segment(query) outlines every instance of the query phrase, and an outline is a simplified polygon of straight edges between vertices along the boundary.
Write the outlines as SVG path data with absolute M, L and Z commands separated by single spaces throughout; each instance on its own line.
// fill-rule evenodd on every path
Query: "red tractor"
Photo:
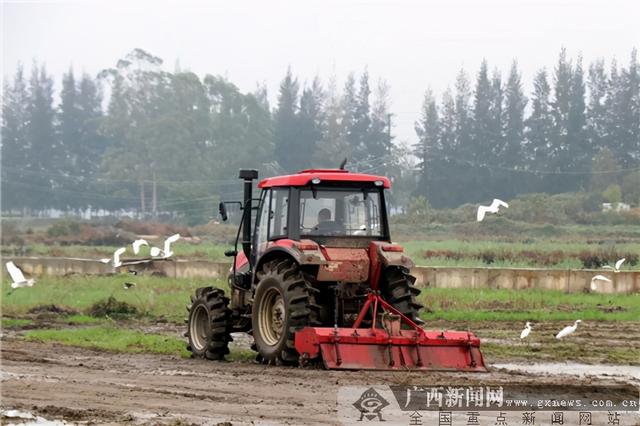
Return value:
M 259 200 L 252 197 L 253 181 L 259 176 L 256 170 L 241 170 L 239 176 L 244 182 L 244 201 L 238 203 L 243 213 L 234 249 L 224 254 L 235 258 L 229 277 L 230 296 L 215 287 L 197 288 L 188 308 L 188 348 L 195 357 L 222 361 L 227 354 L 232 331 L 252 333 L 259 361 L 280 365 L 299 365 L 321 360 L 326 368 L 345 369 L 414 369 L 486 371 L 477 336 L 467 332 L 443 331 L 426 331 L 420 325 L 418 296 L 420 292 L 410 271 L 413 263 L 403 252 L 403 248 L 391 242 L 385 203 L 385 191 L 391 187 L 386 177 L 354 173 L 341 169 L 324 170 L 305 170 L 293 175 L 266 178 L 257 185 L 262 191 Z M 227 219 L 227 202 L 222 202 L 219 209 L 223 220 Z M 237 251 L 240 235 L 242 250 Z

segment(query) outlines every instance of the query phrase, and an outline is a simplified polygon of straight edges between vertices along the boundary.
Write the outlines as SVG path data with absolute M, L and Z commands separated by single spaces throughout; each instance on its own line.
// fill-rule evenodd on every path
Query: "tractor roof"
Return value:
M 312 180 L 317 178 L 322 182 L 369 182 L 373 183 L 381 181 L 384 188 L 390 188 L 390 182 L 387 177 L 374 175 L 356 173 L 352 173 L 346 170 L 338 169 L 310 169 L 303 170 L 295 174 L 262 179 L 257 187 L 261 188 L 299 186 L 308 186 Z

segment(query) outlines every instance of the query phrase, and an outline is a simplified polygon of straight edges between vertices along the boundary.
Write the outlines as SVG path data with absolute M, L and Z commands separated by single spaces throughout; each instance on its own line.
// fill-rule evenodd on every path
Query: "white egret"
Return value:
M 133 253 L 137 255 L 140 251 L 140 247 L 143 245 L 147 246 L 149 245 L 147 241 L 143 239 L 137 239 L 132 243 Z
M 171 236 L 166 239 L 164 243 L 163 256 L 164 258 L 168 258 L 174 254 L 171 250 L 171 244 L 175 242 L 181 237 L 179 233 Z
M 620 268 L 624 262 L 625 262 L 626 258 L 622 258 L 617 261 L 613 267 L 609 265 L 607 265 L 603 266 L 603 269 L 607 269 L 612 270 L 616 273 L 620 272 Z
M 161 249 L 157 247 L 151 247 L 150 251 L 150 255 L 153 257 L 156 257 L 160 255 Z
M 498 213 L 500 206 L 507 208 L 510 206 L 505 202 L 499 199 L 494 199 L 490 206 L 479 206 L 477 212 L 477 221 L 480 222 L 484 219 L 486 213 Z
M 591 279 L 590 286 L 591 291 L 595 291 L 598 289 L 598 285 L 602 283 L 611 283 L 612 281 L 608 278 L 602 275 L 596 275 Z
M 35 279 L 26 279 L 22 271 L 10 260 L 6 265 L 7 270 L 13 282 L 12 281 L 11 287 L 14 289 L 26 287 L 32 287 L 35 283 Z
M 117 268 L 121 266 L 122 264 L 122 262 L 120 260 L 120 256 L 126 251 L 126 247 L 123 247 L 118 249 L 114 252 L 113 259 L 113 264 L 114 268 Z
M 561 339 L 575 332 L 577 328 L 578 324 L 582 322 L 581 320 L 576 320 L 573 326 L 568 326 L 563 329 L 555 336 L 557 339 Z
M 525 328 L 522 331 L 520 335 L 520 339 L 524 339 L 530 334 L 531 330 L 531 326 L 530 322 L 526 322 Z

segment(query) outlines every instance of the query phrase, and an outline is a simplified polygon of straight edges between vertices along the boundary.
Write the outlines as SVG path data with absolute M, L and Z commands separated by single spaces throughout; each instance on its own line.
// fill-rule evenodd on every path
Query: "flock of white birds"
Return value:
M 509 208 L 509 204 L 499 199 L 493 199 L 492 203 L 488 206 L 479 205 L 477 211 L 477 221 L 482 223 L 487 213 L 498 213 L 500 207 Z M 610 279 L 603 275 L 595 275 L 590 282 L 590 291 L 597 291 L 600 285 L 613 282 Z M 564 328 L 555 336 L 557 339 L 561 339 L 575 332 L 579 323 L 583 321 L 577 319 L 572 326 L 568 326 Z M 622 258 L 617 261 L 614 266 L 607 265 L 602 267 L 604 269 L 612 270 L 615 274 L 619 272 L 622 265 L 626 259 Z M 525 339 L 530 334 L 532 326 L 530 322 L 526 322 L 525 327 L 521 332 L 520 339 Z
M 35 279 L 26 279 L 22 270 L 11 261 L 6 262 L 6 267 L 12 281 L 11 288 L 15 289 L 27 287 L 31 287 L 36 283 Z M 151 257 L 156 257 L 160 256 L 164 259 L 171 257 L 175 254 L 171 249 L 171 244 L 176 242 L 180 238 L 180 234 L 175 234 L 165 239 L 163 248 L 151 247 L 150 252 Z M 114 251 L 112 258 L 105 258 L 98 260 L 105 264 L 111 263 L 114 268 L 118 268 L 123 265 L 121 257 L 126 251 L 127 247 L 121 247 Z M 132 244 L 132 248 L 135 255 L 139 254 L 141 246 L 149 246 L 149 243 L 143 239 L 137 239 Z M 135 286 L 135 283 L 125 283 L 125 289 L 129 289 Z
M 577 329 L 578 324 L 582 322 L 581 320 L 576 320 L 572 326 L 567 326 L 565 327 L 555 335 L 555 339 L 561 339 L 575 332 Z M 532 326 L 531 322 L 526 322 L 525 327 L 522 331 L 520 335 L 520 339 L 522 340 L 528 337 L 532 330 Z

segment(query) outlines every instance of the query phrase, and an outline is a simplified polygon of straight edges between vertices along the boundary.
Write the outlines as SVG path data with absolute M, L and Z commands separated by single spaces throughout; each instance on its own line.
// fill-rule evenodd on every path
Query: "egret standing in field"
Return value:
M 575 332 L 577 328 L 578 324 L 582 322 L 581 320 L 576 320 L 573 326 L 568 326 L 563 329 L 556 335 L 556 339 L 561 339 Z
M 600 284 L 607 283 L 611 283 L 612 281 L 608 278 L 602 275 L 596 275 L 591 279 L 590 286 L 591 291 L 597 291 L 599 283 Z
M 490 206 L 479 206 L 477 210 L 477 221 L 480 222 L 484 219 L 486 213 L 498 213 L 500 206 L 507 208 L 510 206 L 505 202 L 499 199 L 494 199 Z
M 603 266 L 603 269 L 607 269 L 612 270 L 616 273 L 620 272 L 620 268 L 624 262 L 625 262 L 626 258 L 621 258 L 623 259 L 620 259 L 616 262 L 614 267 L 607 265 Z
M 531 324 L 530 322 L 526 322 L 525 328 L 522 331 L 520 335 L 520 340 L 524 339 L 530 334 L 531 330 Z
M 7 270 L 13 282 L 12 281 L 11 287 L 14 289 L 26 287 L 32 287 L 35 283 L 35 279 L 26 279 L 22 271 L 10 260 L 6 265 Z
M 133 253 L 137 255 L 140 251 L 140 247 L 143 245 L 147 246 L 149 245 L 147 241 L 143 239 L 137 239 L 132 243 Z

